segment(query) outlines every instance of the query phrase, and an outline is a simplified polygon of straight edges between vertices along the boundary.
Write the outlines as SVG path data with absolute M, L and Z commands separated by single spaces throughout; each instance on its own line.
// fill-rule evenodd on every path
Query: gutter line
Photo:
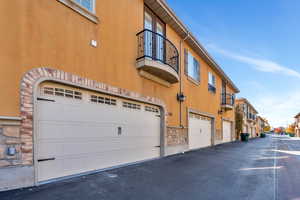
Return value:
M 187 31 L 185 38 L 181 39 L 180 42 L 180 48 L 179 63 L 180 63 L 179 70 L 180 79 L 179 82 L 179 93 L 181 94 L 183 90 L 182 85 L 183 87 L 182 80 L 182 45 L 184 41 L 190 37 L 190 33 L 188 32 Z M 182 127 L 183 129 L 184 125 L 182 123 L 182 103 L 183 102 L 179 101 L 179 115 L 180 127 Z

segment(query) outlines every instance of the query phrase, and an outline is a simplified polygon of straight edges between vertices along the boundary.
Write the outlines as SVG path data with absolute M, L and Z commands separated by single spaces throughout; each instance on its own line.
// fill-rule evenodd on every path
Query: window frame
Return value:
M 213 93 L 216 93 L 216 78 L 215 74 L 213 74 L 210 70 L 208 73 L 208 90 Z M 209 82 L 213 81 L 212 82 L 212 83 Z
M 93 4 L 93 11 L 91 11 L 84 7 L 79 3 L 74 0 L 56 0 L 67 7 L 71 9 L 82 16 L 94 23 L 97 24 L 99 23 L 99 19 L 96 15 L 96 0 L 92 0 Z
M 201 80 L 201 67 L 200 63 L 194 55 L 187 49 L 185 51 L 185 58 L 185 73 L 189 80 L 196 83 L 196 84 L 200 84 Z M 198 67 L 196 71 L 197 71 L 197 76 L 199 77 L 194 77 L 193 75 L 195 72 L 195 66 L 197 66 Z M 190 70 L 192 68 L 193 70 L 192 75 L 190 71 Z M 188 61 L 192 60 L 193 62 L 191 63 Z
M 95 6 L 96 8 L 96 0 L 89 0 L 92 1 L 92 10 L 90 10 L 87 8 L 81 3 L 83 0 L 73 0 L 74 2 L 75 3 L 79 5 L 81 7 L 89 12 L 93 13 L 94 15 L 96 11 Z M 80 3 L 78 2 L 76 1 L 80 1 Z

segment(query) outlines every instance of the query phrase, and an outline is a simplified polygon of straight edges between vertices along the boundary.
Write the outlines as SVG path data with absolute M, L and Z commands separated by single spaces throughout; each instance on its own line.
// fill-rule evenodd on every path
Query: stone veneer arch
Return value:
M 45 81 L 52 81 L 77 87 L 92 90 L 103 93 L 116 96 L 138 101 L 147 103 L 159 106 L 163 117 L 161 117 L 161 155 L 164 155 L 165 140 L 166 128 L 166 107 L 163 101 L 157 98 L 147 96 L 134 92 L 128 91 L 128 90 L 112 86 L 92 80 L 75 75 L 61 70 L 43 67 L 39 68 L 34 68 L 27 72 L 23 77 L 21 81 L 20 92 L 20 104 L 21 124 L 20 132 L 21 144 L 21 159 L 23 165 L 33 165 L 34 151 L 34 103 L 35 93 L 39 84 Z

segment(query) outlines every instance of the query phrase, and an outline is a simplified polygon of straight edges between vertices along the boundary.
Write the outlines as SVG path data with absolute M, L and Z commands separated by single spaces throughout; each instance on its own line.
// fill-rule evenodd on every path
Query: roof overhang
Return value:
M 235 93 L 239 93 L 240 91 L 237 87 L 221 68 L 214 60 L 212 57 L 201 44 L 196 38 L 183 23 L 176 15 L 174 12 L 167 4 L 164 0 L 144 0 L 145 4 L 151 8 L 159 17 L 173 29 L 174 29 L 181 38 L 186 38 L 186 42 L 216 71 L 226 82 L 228 84 L 232 87 Z

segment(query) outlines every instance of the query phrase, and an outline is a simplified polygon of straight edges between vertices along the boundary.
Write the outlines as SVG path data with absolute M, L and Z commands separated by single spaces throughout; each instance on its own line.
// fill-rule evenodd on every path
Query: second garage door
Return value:
M 189 148 L 192 149 L 197 149 L 199 148 L 211 146 L 211 136 L 212 122 L 211 118 L 192 113 L 190 113 L 189 116 Z
M 223 121 L 223 141 L 224 143 L 232 141 L 231 140 L 231 129 L 232 131 L 231 125 L 232 123 L 227 121 Z
M 133 162 L 160 157 L 160 112 L 158 107 L 109 96 L 87 93 L 70 89 L 47 87 L 43 87 L 37 102 L 37 148 L 36 152 L 37 160 L 38 181 L 43 181 L 55 178 L 67 176 L 100 169 Z

